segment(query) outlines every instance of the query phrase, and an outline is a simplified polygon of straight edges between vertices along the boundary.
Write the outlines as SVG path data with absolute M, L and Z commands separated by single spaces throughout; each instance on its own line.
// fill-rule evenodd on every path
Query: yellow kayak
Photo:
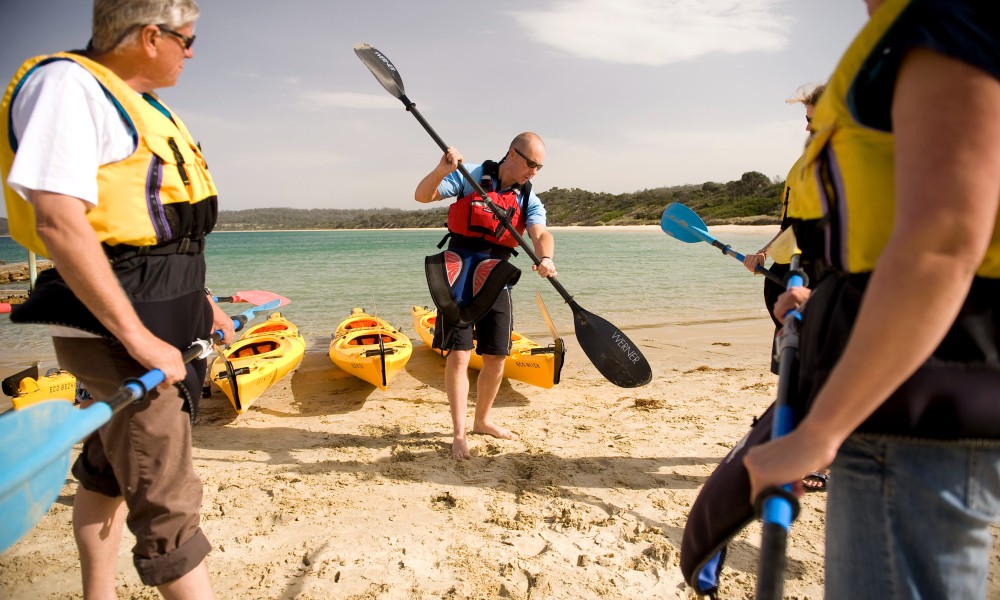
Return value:
M 280 313 L 272 313 L 267 320 L 251 326 L 243 333 L 242 338 L 252 337 L 257 335 L 266 334 L 274 334 L 290 336 L 298 336 L 299 334 L 297 326 L 286 319 L 282 317 Z
M 505 377 L 545 388 L 550 388 L 558 384 L 565 354 L 565 348 L 562 339 L 556 339 L 553 344 L 545 347 L 515 331 L 512 335 L 512 349 L 505 361 L 504 372 Z M 413 305 L 411 309 L 414 326 L 425 345 L 443 356 L 442 350 L 432 348 L 433 330 L 436 320 L 436 310 Z M 470 360 L 470 367 L 477 370 L 482 369 L 482 357 L 473 351 Z
M 248 329 L 240 339 L 232 343 L 214 362 L 211 369 L 211 379 L 230 400 L 237 413 L 241 414 L 272 386 L 297 367 L 303 358 L 306 345 L 296 326 L 276 312 L 271 314 L 269 319 Z
M 39 376 L 38 367 L 34 366 L 3 380 L 2 385 L 3 392 L 12 397 L 12 402 L 14 409 L 22 409 L 42 401 L 53 400 L 63 400 L 76 403 L 77 399 L 77 381 L 74 375 L 65 370 L 51 369 L 43 376 Z
M 332 362 L 344 371 L 378 387 L 384 391 L 395 374 L 403 370 L 412 353 L 412 341 L 383 319 L 367 314 L 360 308 L 353 308 L 350 316 L 339 323 L 333 335 L 328 354 Z

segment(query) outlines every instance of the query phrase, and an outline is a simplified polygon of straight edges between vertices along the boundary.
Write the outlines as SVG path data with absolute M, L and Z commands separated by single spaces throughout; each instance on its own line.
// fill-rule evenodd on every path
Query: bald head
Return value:
M 515 137 L 511 143 L 510 148 L 516 149 L 522 152 L 527 152 L 533 149 L 539 149 L 544 152 L 545 145 L 541 138 L 536 134 L 532 132 L 523 132 Z

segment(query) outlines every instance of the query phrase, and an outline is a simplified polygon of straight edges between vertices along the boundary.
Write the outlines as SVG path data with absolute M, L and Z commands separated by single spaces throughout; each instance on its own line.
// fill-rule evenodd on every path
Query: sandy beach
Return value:
M 215 547 L 207 560 L 218 598 L 239 600 L 278 599 L 580 599 L 693 598 L 678 567 L 681 541 L 689 510 L 705 480 L 775 397 L 778 380 L 767 370 L 772 324 L 762 312 L 756 317 L 726 321 L 708 313 L 703 321 L 626 328 L 627 335 L 640 345 L 655 372 L 652 384 L 636 389 L 621 389 L 607 382 L 590 363 L 569 331 L 563 331 L 569 350 L 560 385 L 548 390 L 505 379 L 495 406 L 495 421 L 516 433 L 514 441 L 471 436 L 472 460 L 457 462 L 450 458 L 451 431 L 441 358 L 416 340 L 412 360 L 384 393 L 336 368 L 326 356 L 328 339 L 312 339 L 302 364 L 239 417 L 219 390 L 203 401 L 194 433 L 196 467 L 204 482 L 203 527 Z M 53 508 L 28 535 L 0 556 L 0 598 L 80 599 L 79 566 L 71 528 L 71 508 L 77 483 L 70 474 Z M 806 495 L 791 534 L 785 594 L 788 598 L 823 598 L 824 493 Z M 721 598 L 753 598 L 761 529 L 754 523 L 731 543 L 720 591 Z M 119 552 L 119 598 L 159 598 L 156 591 L 142 586 L 132 564 L 128 532 Z M 1000 551 L 994 546 L 989 597 L 1000 597 Z M 747 230 L 747 226 L 713 226 L 716 235 Z M 10 408 L 10 398 L 0 397 L 0 411 Z M 759 226 L 763 234 L 777 228 Z
M 681 539 L 689 508 L 705 479 L 776 395 L 776 378 L 766 369 L 771 322 L 763 317 L 737 321 L 715 321 L 627 330 L 627 334 L 641 345 L 654 370 L 654 382 L 639 389 L 620 389 L 603 380 L 571 337 L 562 382 L 550 391 L 505 380 L 496 404 L 496 420 L 518 435 L 511 441 L 473 436 L 471 461 L 456 462 L 450 458 L 450 427 L 441 359 L 418 342 L 408 367 L 384 393 L 335 368 L 325 355 L 325 341 L 312 343 L 303 364 L 240 417 L 218 390 L 203 402 L 194 437 L 196 465 L 204 483 L 203 527 L 215 547 L 207 560 L 219 599 L 408 599 L 412 598 L 619 599 L 692 597 L 678 566 Z M 74 483 L 70 474 L 59 499 L 37 527 L 0 557 L 0 598 L 80 598 L 79 568 L 70 523 Z M 808 494 L 790 538 L 786 598 L 823 597 L 824 494 Z M 721 589 L 722 598 L 753 597 L 760 529 L 753 524 L 731 544 Z M 133 568 L 128 533 L 118 562 L 120 598 L 158 598 L 156 591 L 142 587 Z M 1000 594 L 995 575 L 989 596 Z

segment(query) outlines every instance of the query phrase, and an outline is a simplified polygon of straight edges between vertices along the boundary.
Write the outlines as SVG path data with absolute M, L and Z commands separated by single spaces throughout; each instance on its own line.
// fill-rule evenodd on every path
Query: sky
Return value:
M 546 143 L 545 167 L 532 180 L 537 192 L 559 187 L 617 194 L 659 187 L 735 180 L 749 170 L 782 180 L 805 142 L 803 107 L 784 102 L 802 86 L 823 82 L 866 19 L 865 3 L 821 0 L 513 0 L 502 2 L 461 2 L 457 0 L 201 0 L 193 58 L 188 61 L 178 85 L 158 92 L 200 141 L 218 187 L 221 210 L 273 207 L 316 208 L 427 208 L 413 201 L 414 186 L 435 166 L 442 152 L 400 101 L 385 91 L 352 51 L 356 43 L 369 43 L 391 59 L 402 77 L 408 98 L 445 143 L 456 147 L 471 164 L 502 157 L 515 134 L 534 130 Z M 0 74 L 5 83 L 24 59 L 40 54 L 84 47 L 90 35 L 90 0 L 6 0 L 0 10 Z

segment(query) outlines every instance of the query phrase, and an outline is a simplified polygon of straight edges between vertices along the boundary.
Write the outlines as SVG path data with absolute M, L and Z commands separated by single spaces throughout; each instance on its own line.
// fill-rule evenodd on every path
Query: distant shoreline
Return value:
M 446 227 L 419 227 L 415 228 L 370 228 L 366 229 L 348 228 L 318 229 L 270 229 L 248 230 L 216 230 L 211 233 L 269 233 L 292 232 L 300 233 L 304 232 L 367 231 L 446 231 Z M 606 231 L 629 232 L 643 232 L 660 231 L 660 227 L 656 225 L 616 225 L 594 226 L 564 225 L 562 226 L 548 226 L 549 231 L 574 231 L 597 232 Z M 757 225 L 723 224 L 708 226 L 709 232 L 761 232 L 772 231 L 776 233 L 779 229 L 779 225 Z

